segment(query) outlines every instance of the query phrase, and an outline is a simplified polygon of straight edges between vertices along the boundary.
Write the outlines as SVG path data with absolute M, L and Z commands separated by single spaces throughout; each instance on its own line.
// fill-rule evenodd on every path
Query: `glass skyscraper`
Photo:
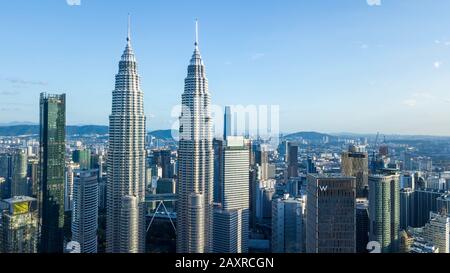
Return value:
M 53 95 L 42 93 L 40 96 L 40 179 L 39 208 L 41 231 L 41 237 L 39 249 L 43 253 L 59 253 L 63 251 L 64 202 L 64 189 L 66 129 L 66 98 L 65 94 L 59 95 Z

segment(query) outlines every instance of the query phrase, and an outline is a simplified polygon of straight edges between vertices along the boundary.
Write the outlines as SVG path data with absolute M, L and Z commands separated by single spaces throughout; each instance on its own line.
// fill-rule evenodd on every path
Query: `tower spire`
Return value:
M 198 19 L 196 19 L 195 22 L 195 45 L 196 49 L 198 49 L 199 43 L 199 34 Z
M 129 12 L 128 14 L 128 26 L 127 41 L 129 45 L 131 42 L 131 16 Z

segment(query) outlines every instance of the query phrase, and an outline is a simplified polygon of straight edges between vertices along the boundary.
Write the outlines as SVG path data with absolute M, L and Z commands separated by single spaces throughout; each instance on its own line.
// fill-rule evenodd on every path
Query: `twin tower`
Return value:
M 131 45 L 130 23 L 128 29 L 127 45 L 121 58 L 112 99 L 112 113 L 110 117 L 108 158 L 107 163 L 108 170 L 107 191 L 107 253 L 145 253 L 146 230 L 145 225 L 146 210 L 145 205 L 145 181 L 146 153 L 145 149 L 146 121 L 144 111 L 143 94 L 137 69 L 137 61 Z M 180 118 L 180 135 L 178 155 L 177 208 L 177 253 L 212 253 L 213 201 L 213 143 L 212 122 L 210 107 L 211 101 L 205 69 L 199 50 L 198 35 L 198 23 L 196 23 L 196 35 L 195 48 L 188 69 L 182 101 L 182 112 Z

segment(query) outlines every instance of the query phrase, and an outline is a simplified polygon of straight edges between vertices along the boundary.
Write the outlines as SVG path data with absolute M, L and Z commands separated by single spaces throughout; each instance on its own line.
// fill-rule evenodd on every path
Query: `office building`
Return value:
M 342 154 L 342 160 L 341 164 L 342 174 L 346 176 L 351 176 L 356 177 L 357 189 L 357 197 L 368 197 L 368 176 L 369 172 L 368 167 L 368 154 L 363 150 L 359 149 L 355 146 L 350 146 L 349 151 Z
M 28 196 L 28 191 L 27 168 L 27 156 L 24 150 L 18 150 L 13 153 L 12 158 L 12 166 L 11 189 L 11 197 L 18 196 Z
M 367 245 L 369 242 L 369 204 L 367 199 L 363 198 L 356 200 L 356 253 L 367 253 Z
M 65 154 L 66 134 L 66 95 L 51 95 L 42 93 L 40 97 L 40 172 L 40 182 L 39 203 L 40 226 L 41 230 L 40 239 L 39 252 L 44 253 L 62 253 L 64 248 L 63 241 L 64 211 Z
M 438 212 L 440 208 L 438 205 L 438 198 L 439 198 L 446 193 L 442 190 L 432 189 L 417 189 L 414 194 L 414 209 L 415 213 L 414 218 L 414 227 L 423 227 L 429 220 L 430 212 Z
M 415 219 L 415 206 L 414 199 L 415 193 L 413 189 L 411 188 L 402 188 L 400 191 L 400 229 L 407 230 L 409 226 L 410 227 L 416 226 L 414 225 Z
M 290 198 L 288 193 L 281 198 L 274 199 L 272 205 L 272 228 L 271 247 L 273 253 L 303 253 L 305 250 L 305 220 L 306 197 L 300 198 Z
M 11 187 L 12 165 L 12 157 L 11 155 L 7 153 L 2 153 L 4 154 L 0 154 L 0 177 L 4 177 L 4 181 L 0 184 L 0 199 L 7 199 L 11 197 Z
M 29 196 L 37 198 L 38 197 L 39 187 L 39 160 L 36 158 L 29 159 L 28 161 L 27 174 L 28 179 L 29 177 L 28 189 L 29 193 L 28 194 Z
M 213 185 L 214 191 L 214 203 L 220 203 L 220 199 L 219 195 L 222 191 L 221 187 L 222 187 L 223 183 L 222 179 L 224 178 L 222 177 L 223 169 L 222 171 L 223 165 L 223 146 L 224 140 L 215 139 L 213 140 L 214 158 L 214 187 Z
M 307 193 L 306 248 L 306 253 L 356 253 L 356 181 L 354 177 L 348 177 L 340 175 L 326 175 L 310 174 L 307 178 Z
M 288 159 L 287 166 L 288 164 L 287 175 L 287 179 L 293 178 L 294 177 L 298 177 L 298 170 L 299 166 L 298 159 L 298 144 L 290 142 L 288 144 L 288 152 L 287 150 L 288 155 Z
M 84 149 L 82 150 L 76 150 L 72 152 L 72 159 L 74 163 L 78 163 L 81 170 L 86 170 L 91 169 L 91 151 L 88 149 Z
M 248 252 L 249 225 L 249 205 L 250 201 L 249 194 L 249 154 L 243 137 L 235 137 L 229 136 L 224 144 L 222 153 L 221 183 L 219 186 L 218 203 L 214 210 L 214 238 L 213 247 L 215 253 L 244 253 Z
M 72 211 L 73 205 L 73 197 L 74 177 L 74 171 L 80 169 L 80 165 L 77 163 L 69 162 L 71 163 L 67 164 L 65 175 L 65 184 L 64 191 L 65 189 L 64 198 L 64 207 L 66 212 L 68 211 Z
M 380 243 L 382 253 L 394 253 L 398 252 L 399 246 L 400 214 L 400 175 L 394 170 L 390 173 L 379 174 L 369 176 L 369 197 L 370 241 L 375 241 Z
M 17 196 L 16 197 L 2 201 L 0 207 L 6 207 L 1 213 L 0 224 L 0 253 L 37 253 L 38 235 L 38 225 L 37 200 L 31 197 Z
M 98 170 L 76 170 L 74 176 L 73 202 L 72 225 L 71 227 L 72 231 L 72 240 L 78 242 L 81 248 L 81 253 L 97 253 L 97 240 L 98 218 Z
M 228 137 L 234 135 L 232 132 L 232 119 L 231 108 L 230 106 L 226 106 L 225 108 L 224 119 L 224 131 L 223 140 L 227 140 Z

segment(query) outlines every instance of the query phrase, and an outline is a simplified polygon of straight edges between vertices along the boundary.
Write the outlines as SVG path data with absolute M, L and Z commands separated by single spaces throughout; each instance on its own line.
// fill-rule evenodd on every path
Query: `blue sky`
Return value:
M 369 5 L 366 0 L 214 0 L 151 0 L 81 0 L 81 6 L 70 6 L 63 0 L 16 1 L 3 1 L 0 13 L 0 123 L 16 121 L 38 122 L 39 92 L 68 93 L 67 118 L 69 124 L 107 124 L 111 106 L 111 94 L 118 63 L 125 45 L 127 13 L 131 12 L 133 19 L 133 45 L 138 59 L 150 129 L 170 128 L 174 120 L 170 115 L 173 106 L 179 104 L 186 74 L 186 67 L 192 53 L 194 36 L 194 19 L 199 18 L 201 51 L 206 64 L 213 103 L 219 105 L 280 105 L 281 130 L 285 132 L 305 131 L 370 133 L 379 131 L 385 133 L 450 135 L 450 16 L 450 0 L 381 0 L 381 5 Z

